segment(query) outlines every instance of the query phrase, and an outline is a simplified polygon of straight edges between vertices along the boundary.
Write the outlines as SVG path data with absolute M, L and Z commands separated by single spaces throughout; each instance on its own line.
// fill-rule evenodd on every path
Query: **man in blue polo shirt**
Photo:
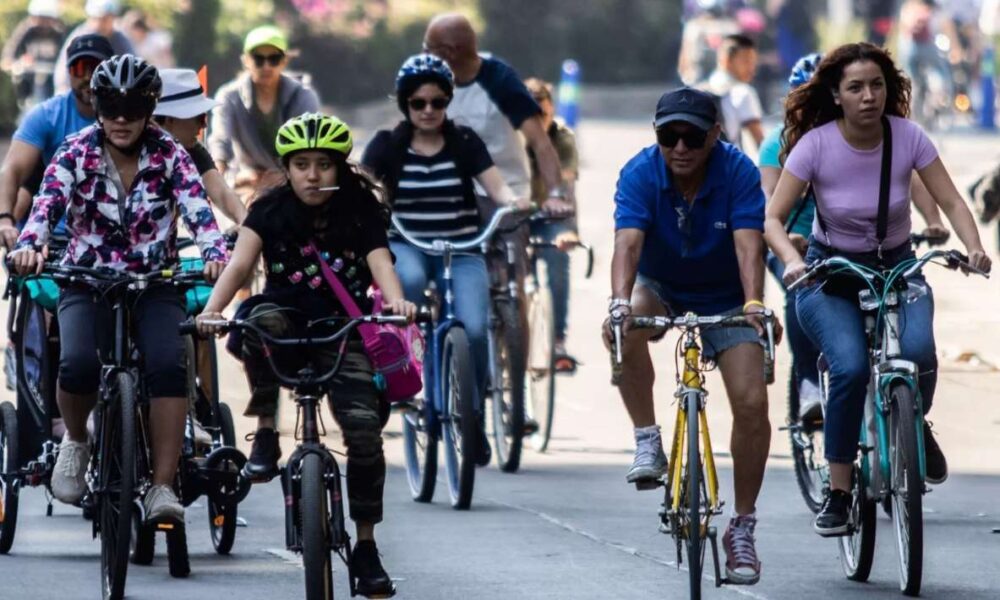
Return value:
M 608 311 L 616 317 L 694 312 L 702 316 L 761 312 L 765 266 L 763 232 L 765 202 L 756 165 L 734 146 L 718 140 L 721 129 L 713 96 L 687 87 L 664 94 L 658 102 L 654 123 L 657 143 L 642 150 L 622 168 L 615 196 L 615 248 L 612 263 L 612 297 Z M 735 513 L 724 536 L 727 576 L 733 583 L 752 584 L 758 581 L 761 567 L 754 546 L 755 504 L 762 482 L 770 441 L 770 429 L 759 329 L 750 326 L 703 331 L 701 338 L 705 357 L 717 361 L 735 419 L 731 441 L 735 484 Z M 636 455 L 626 481 L 639 483 L 663 477 L 667 466 L 653 404 L 654 371 L 647 345 L 654 332 L 634 329 L 625 336 L 619 390 L 635 428 Z M 605 340 L 610 344 L 610 329 L 605 323 Z
M 66 137 L 93 123 L 96 117 L 91 101 L 90 78 L 97 64 L 115 54 L 107 38 L 96 34 L 86 34 L 77 37 L 70 42 L 67 56 L 68 74 L 71 84 L 71 91 L 53 97 L 32 109 L 15 132 L 9 149 L 0 168 L 0 241 L 8 250 L 16 241 L 19 233 L 17 220 L 24 218 L 30 208 L 30 203 L 17 203 L 19 188 L 26 187 L 33 194 L 41 180 L 40 176 L 31 177 L 46 166 Z M 59 234 L 64 227 L 61 223 L 55 232 Z

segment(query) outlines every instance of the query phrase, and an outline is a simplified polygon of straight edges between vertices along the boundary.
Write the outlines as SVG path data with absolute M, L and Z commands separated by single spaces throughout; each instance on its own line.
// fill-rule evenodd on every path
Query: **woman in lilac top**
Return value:
M 991 268 L 973 219 L 930 140 L 917 125 L 908 120 L 910 84 L 885 51 L 868 43 L 842 45 L 824 58 L 810 82 L 789 94 L 783 138 L 784 168 L 767 211 L 765 240 L 786 266 L 784 281 L 793 282 L 805 273 L 807 264 L 837 255 L 870 265 L 892 266 L 915 255 L 909 241 L 911 227 L 909 201 L 910 177 L 914 169 L 948 218 L 969 253 L 971 264 L 985 271 Z M 855 458 L 869 373 L 863 319 L 855 293 L 841 293 L 820 285 L 802 289 L 797 299 L 797 313 L 807 335 L 821 349 L 829 365 L 830 387 L 824 425 L 825 453 L 830 466 L 831 492 L 813 527 L 822 536 L 846 535 L 850 497 L 852 463 Z M 933 298 L 930 292 L 921 299 L 904 305 L 901 343 L 904 356 L 920 366 L 919 386 L 925 412 L 931 407 L 936 379 L 936 358 L 932 328 Z M 808 252 L 803 260 L 783 227 L 795 203 L 811 182 L 816 193 L 819 218 L 815 218 Z M 882 156 L 883 116 L 887 116 L 893 142 L 886 236 L 880 245 L 876 232 Z M 941 483 L 947 476 L 947 463 L 925 424 L 928 482 Z

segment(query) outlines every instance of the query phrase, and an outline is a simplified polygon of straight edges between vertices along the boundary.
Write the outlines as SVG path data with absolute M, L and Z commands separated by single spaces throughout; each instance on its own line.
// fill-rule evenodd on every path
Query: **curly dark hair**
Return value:
M 873 44 L 862 42 L 843 45 L 826 54 L 809 82 L 790 92 L 785 106 L 785 126 L 782 135 L 782 149 L 780 157 L 782 164 L 798 141 L 809 131 L 844 116 L 842 108 L 834 102 L 832 91 L 838 89 L 845 70 L 850 64 L 861 61 L 872 61 L 880 67 L 886 82 L 886 100 L 884 114 L 905 118 L 909 115 L 910 107 L 911 83 L 901 70 L 897 68 L 889 52 Z
M 308 206 L 297 197 L 289 181 L 266 191 L 250 205 L 250 210 L 266 211 L 266 219 L 270 222 L 279 224 L 278 229 L 286 232 L 290 238 L 302 244 L 316 237 L 323 240 L 334 240 L 345 247 L 353 247 L 359 238 L 361 222 L 371 222 L 363 217 L 373 215 L 388 228 L 390 221 L 390 207 L 382 200 L 384 193 L 380 186 L 357 165 L 344 159 L 339 153 L 329 152 L 337 167 L 337 184 L 339 188 L 326 202 L 316 207 Z

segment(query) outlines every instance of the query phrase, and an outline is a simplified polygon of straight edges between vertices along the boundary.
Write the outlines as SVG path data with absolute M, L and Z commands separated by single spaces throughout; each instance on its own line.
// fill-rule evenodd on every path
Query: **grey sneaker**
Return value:
M 655 432 L 649 433 L 636 433 L 636 448 L 634 461 L 626 477 L 627 483 L 647 482 L 656 480 L 664 476 L 667 472 L 667 458 L 664 453 L 659 428 Z
M 147 522 L 165 522 L 184 523 L 184 509 L 170 486 L 162 485 L 153 485 L 148 492 L 144 500 L 144 507 Z
M 89 443 L 71 441 L 68 436 L 64 436 L 60 446 L 50 483 L 53 496 L 62 502 L 68 504 L 73 504 L 79 501 L 86 491 L 86 469 L 90 459 Z
M 726 576 L 731 584 L 746 585 L 754 585 L 760 580 L 761 564 L 756 554 L 754 532 L 757 521 L 754 516 L 738 516 L 731 519 L 723 538 L 723 542 L 726 558 Z

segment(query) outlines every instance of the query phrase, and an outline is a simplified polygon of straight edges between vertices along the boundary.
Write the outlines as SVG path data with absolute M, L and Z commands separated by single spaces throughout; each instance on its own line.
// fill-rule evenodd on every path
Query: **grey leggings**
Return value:
M 185 345 L 178 331 L 178 324 L 186 319 L 183 296 L 173 288 L 159 287 L 143 293 L 133 306 L 131 323 L 133 339 L 142 356 L 145 386 L 150 398 L 186 396 Z M 61 349 L 58 375 L 60 388 L 66 392 L 80 395 L 93 393 L 98 389 L 101 366 L 99 351 L 108 359 L 114 347 L 113 314 L 108 305 L 88 289 L 70 287 L 62 289 L 58 307 Z

